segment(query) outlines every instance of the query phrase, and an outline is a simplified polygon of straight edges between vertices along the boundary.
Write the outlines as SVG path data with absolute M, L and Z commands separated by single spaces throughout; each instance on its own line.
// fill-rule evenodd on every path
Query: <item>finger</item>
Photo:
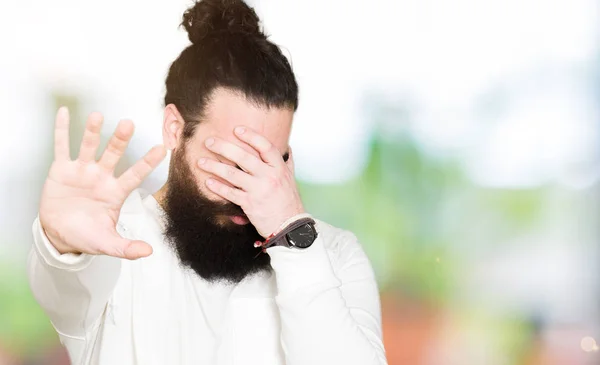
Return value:
M 263 161 L 272 166 L 276 166 L 282 162 L 282 157 L 276 147 L 265 137 L 249 128 L 242 126 L 238 126 L 233 130 L 238 138 L 252 147 L 259 153 Z
M 206 182 L 207 187 L 213 192 L 218 195 L 227 200 L 243 208 L 245 202 L 247 193 L 241 190 L 234 187 L 230 187 L 217 180 L 213 179 L 208 179 Z
M 203 170 L 222 178 L 230 183 L 234 186 L 242 189 L 246 191 L 251 187 L 254 177 L 245 172 L 230 165 L 207 158 L 201 158 L 198 162 L 198 167 Z
M 118 125 L 105 150 L 98 164 L 110 171 L 114 170 L 118 162 L 123 155 L 134 132 L 134 125 L 132 121 L 128 120 L 122 120 Z
M 55 120 L 54 144 L 55 148 L 55 160 L 70 160 L 69 139 L 69 113 L 68 108 L 63 106 L 58 111 Z
M 92 113 L 88 118 L 81 145 L 78 159 L 82 162 L 88 162 L 95 161 L 95 157 L 97 149 L 100 143 L 100 132 L 103 120 L 102 114 L 98 113 Z
M 123 190 L 128 194 L 141 184 L 142 181 L 156 168 L 166 155 L 166 151 L 163 145 L 159 145 L 152 148 L 143 158 L 138 161 L 126 171 L 118 178 L 118 181 Z
M 106 255 L 133 260 L 148 256 L 152 254 L 153 250 L 151 246 L 147 243 L 143 241 L 135 240 L 130 240 L 118 237 L 111 245 L 101 247 L 101 253 Z
M 262 167 L 264 167 L 264 162 L 260 159 L 236 145 L 227 141 L 217 138 L 210 137 L 205 142 L 206 147 L 211 151 L 222 156 L 235 163 L 244 170 L 254 175 L 260 172 Z

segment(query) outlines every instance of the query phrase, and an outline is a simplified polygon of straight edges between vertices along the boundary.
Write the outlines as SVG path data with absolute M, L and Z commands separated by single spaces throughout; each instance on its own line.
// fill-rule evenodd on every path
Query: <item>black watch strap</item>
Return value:
M 287 239 L 287 234 L 302 226 L 309 224 L 315 225 L 315 221 L 309 217 L 304 217 L 306 218 L 301 218 L 291 223 L 275 235 L 271 237 L 266 240 L 263 246 L 264 249 L 274 246 L 278 246 L 291 247 Z

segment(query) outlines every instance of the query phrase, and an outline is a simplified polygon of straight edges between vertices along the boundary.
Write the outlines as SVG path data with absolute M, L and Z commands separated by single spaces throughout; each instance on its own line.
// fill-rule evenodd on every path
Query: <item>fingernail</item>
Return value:
M 205 163 L 206 162 L 206 158 L 202 158 L 200 159 L 199 159 L 198 163 L 201 165 Z
M 209 179 L 206 181 L 207 185 L 211 185 L 215 182 L 214 181 L 213 179 Z
M 214 139 L 212 138 L 208 138 L 205 142 L 206 147 L 207 146 L 210 146 L 214 144 Z
M 240 135 L 244 133 L 245 132 L 245 128 L 243 127 L 236 127 L 235 130 L 236 133 Z

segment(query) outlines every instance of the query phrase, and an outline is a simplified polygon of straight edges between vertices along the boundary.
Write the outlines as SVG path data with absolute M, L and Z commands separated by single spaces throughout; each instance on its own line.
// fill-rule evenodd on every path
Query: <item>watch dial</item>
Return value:
M 305 248 L 310 247 L 316 238 L 316 232 L 312 225 L 313 224 L 308 223 L 287 234 L 288 241 L 291 245 L 300 248 Z

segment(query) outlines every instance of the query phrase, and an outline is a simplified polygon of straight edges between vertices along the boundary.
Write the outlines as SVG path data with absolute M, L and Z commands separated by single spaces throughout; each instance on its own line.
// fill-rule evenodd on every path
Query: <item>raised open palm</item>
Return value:
M 93 113 L 88 118 L 78 158 L 71 161 L 69 149 L 69 114 L 67 108 L 63 107 L 57 111 L 55 130 L 55 157 L 44 185 L 41 199 L 39 216 L 41 224 L 51 242 L 60 253 L 77 253 L 102 254 L 130 259 L 134 259 L 147 256 L 152 253 L 152 248 L 145 242 L 125 239 L 117 233 L 116 226 L 122 205 L 127 197 L 151 172 L 163 159 L 167 153 L 162 145 L 153 147 L 146 155 L 118 177 L 114 176 L 115 167 L 123 154 L 133 134 L 134 128 L 132 121 L 120 121 L 107 147 L 99 161 L 95 157 L 100 141 L 100 133 L 103 119 L 101 114 Z

